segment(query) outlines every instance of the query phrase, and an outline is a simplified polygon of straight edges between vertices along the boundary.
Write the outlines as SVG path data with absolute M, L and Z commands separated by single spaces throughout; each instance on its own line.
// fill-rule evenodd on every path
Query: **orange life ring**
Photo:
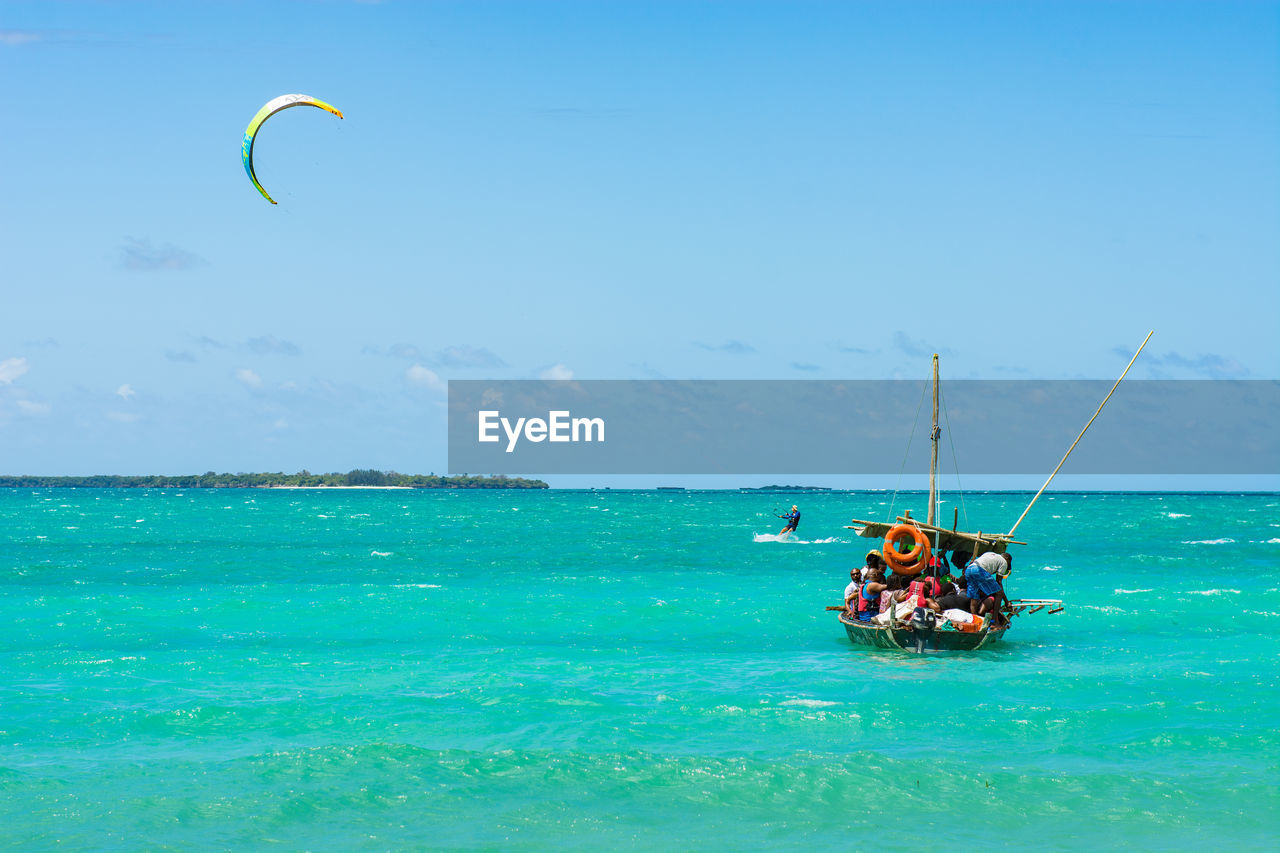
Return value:
M 911 576 L 918 575 L 928 564 L 931 554 L 930 544 L 926 535 L 919 528 L 906 524 L 898 524 L 889 530 L 884 541 L 884 560 L 896 574 Z M 914 542 L 914 547 L 908 552 L 904 553 L 898 550 L 896 542 L 905 537 L 910 537 Z

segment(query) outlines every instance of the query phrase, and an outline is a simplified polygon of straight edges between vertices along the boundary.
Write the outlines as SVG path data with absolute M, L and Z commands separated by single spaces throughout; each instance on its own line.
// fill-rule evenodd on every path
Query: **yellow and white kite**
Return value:
M 254 170 L 252 157 L 255 138 L 261 125 L 274 114 L 291 107 L 307 105 L 317 107 L 333 114 L 342 120 L 343 114 L 332 105 L 310 96 L 302 94 L 286 94 L 275 98 L 266 103 L 255 115 L 247 127 L 242 145 L 242 157 L 245 170 L 256 188 L 271 204 L 276 204 L 257 180 Z

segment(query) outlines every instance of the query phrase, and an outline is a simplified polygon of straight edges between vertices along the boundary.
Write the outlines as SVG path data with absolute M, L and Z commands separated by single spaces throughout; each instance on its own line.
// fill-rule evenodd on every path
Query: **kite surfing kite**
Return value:
M 244 167 L 253 184 L 266 199 L 274 205 L 276 203 L 261 185 L 255 175 L 253 164 L 253 150 L 255 138 L 262 124 L 273 115 L 291 107 L 307 105 L 317 107 L 333 114 L 342 119 L 344 114 L 328 103 L 304 94 L 286 94 L 275 98 L 266 103 L 254 116 L 247 127 L 242 145 L 242 156 Z

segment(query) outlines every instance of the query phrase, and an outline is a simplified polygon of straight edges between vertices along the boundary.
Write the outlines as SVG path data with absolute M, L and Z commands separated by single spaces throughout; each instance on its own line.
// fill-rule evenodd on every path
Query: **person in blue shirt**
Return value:
M 797 529 L 801 514 L 796 505 L 792 505 L 790 513 L 783 515 L 777 515 L 777 517 L 787 520 L 787 525 L 778 533 L 778 538 L 784 538 Z

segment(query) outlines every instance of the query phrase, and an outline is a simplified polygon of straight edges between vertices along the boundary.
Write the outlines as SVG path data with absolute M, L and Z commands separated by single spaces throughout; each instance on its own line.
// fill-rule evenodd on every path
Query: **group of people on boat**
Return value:
M 850 570 L 850 582 L 845 590 L 845 610 L 857 621 L 883 625 L 908 621 L 923 609 L 960 631 L 982 631 L 990 622 L 991 627 L 1005 627 L 1011 606 L 1002 586 L 1011 571 L 1012 555 L 987 552 L 974 557 L 969 551 L 953 550 L 950 559 L 951 566 L 959 570 L 958 577 L 951 574 L 945 550 L 936 551 L 918 575 L 897 574 L 889 569 L 880 550 L 873 549 L 867 553 L 865 566 Z

